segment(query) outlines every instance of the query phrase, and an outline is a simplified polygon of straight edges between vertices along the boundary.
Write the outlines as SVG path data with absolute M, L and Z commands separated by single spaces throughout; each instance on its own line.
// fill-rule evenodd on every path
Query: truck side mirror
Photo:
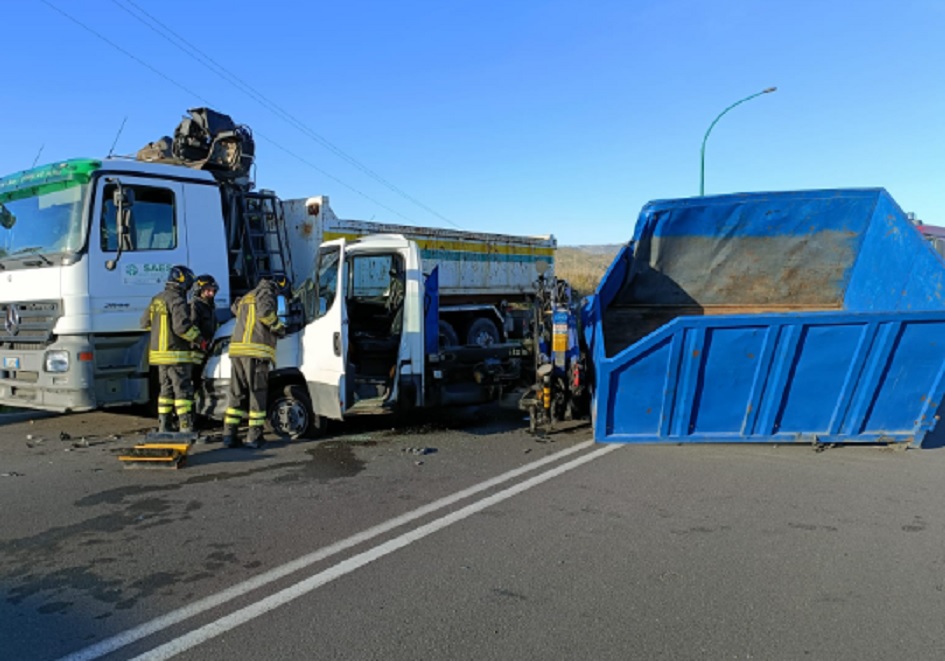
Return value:
M 115 207 L 120 211 L 126 208 L 130 209 L 134 201 L 134 195 L 133 191 L 121 185 L 121 183 L 116 180 L 116 186 L 113 192 L 112 200 Z
M 129 250 L 133 249 L 131 238 L 132 232 L 132 209 L 134 202 L 134 194 L 132 190 L 128 189 L 123 189 L 122 205 L 118 208 L 118 231 L 120 244 L 124 243 L 124 249 Z
M 134 201 L 134 194 L 132 190 L 123 186 L 119 179 L 108 179 L 109 183 L 114 183 L 115 187 L 112 197 L 113 204 L 116 210 L 116 216 L 118 247 L 117 253 L 114 259 L 107 260 L 105 265 L 107 270 L 114 270 L 124 250 L 131 250 L 131 212 Z
M 8 210 L 1 202 L 0 204 L 0 226 L 6 229 L 11 229 L 16 221 L 15 215 Z

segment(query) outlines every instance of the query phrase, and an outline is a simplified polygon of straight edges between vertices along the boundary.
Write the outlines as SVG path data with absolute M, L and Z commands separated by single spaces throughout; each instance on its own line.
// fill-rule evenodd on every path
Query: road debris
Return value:
M 435 453 L 438 451 L 437 448 L 427 447 L 409 447 L 403 449 L 403 452 L 418 455 L 426 455 Z

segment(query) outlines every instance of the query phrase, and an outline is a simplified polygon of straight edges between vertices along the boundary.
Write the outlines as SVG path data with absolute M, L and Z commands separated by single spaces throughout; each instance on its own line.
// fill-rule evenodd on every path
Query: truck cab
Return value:
M 211 174 L 186 168 L 119 159 L 75 159 L 27 170 L 0 179 L 0 316 L 5 321 L 0 332 L 0 404 L 58 411 L 79 411 L 148 401 L 147 335 L 140 327 L 140 318 L 152 297 L 163 288 L 169 269 L 175 264 L 189 264 L 195 271 L 221 275 L 218 303 L 228 307 L 229 297 L 227 253 L 219 187 Z
M 319 251 L 314 292 L 317 296 L 317 307 L 311 323 L 305 330 L 301 345 L 303 356 L 319 356 L 315 361 L 303 360 L 300 369 L 309 386 L 315 415 L 340 420 L 353 409 L 361 411 L 393 407 L 398 402 L 416 405 L 424 384 L 424 281 L 417 244 L 398 235 L 378 235 L 365 240 L 350 242 L 340 239 L 324 243 Z

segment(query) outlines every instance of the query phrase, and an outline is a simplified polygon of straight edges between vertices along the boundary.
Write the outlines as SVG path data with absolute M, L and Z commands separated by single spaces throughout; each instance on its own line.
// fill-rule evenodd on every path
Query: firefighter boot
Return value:
M 182 433 L 194 433 L 194 416 L 193 412 L 188 412 L 186 413 L 179 414 L 178 418 L 179 422 L 179 431 Z
M 161 433 L 171 432 L 175 429 L 173 429 L 172 413 L 160 413 L 158 419 L 158 432 Z
M 237 448 L 242 446 L 242 442 L 238 439 L 238 430 L 237 426 L 231 425 L 224 426 L 222 441 L 224 447 L 231 448 Z
M 254 425 L 249 427 L 247 448 L 258 449 L 262 448 L 265 443 L 263 436 L 263 427 Z

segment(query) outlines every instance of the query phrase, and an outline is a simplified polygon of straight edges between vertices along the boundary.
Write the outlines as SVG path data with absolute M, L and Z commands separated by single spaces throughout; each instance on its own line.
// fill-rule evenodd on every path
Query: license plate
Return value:
M 3 367 L 7 369 L 20 369 L 20 359 L 16 357 L 3 357 Z

